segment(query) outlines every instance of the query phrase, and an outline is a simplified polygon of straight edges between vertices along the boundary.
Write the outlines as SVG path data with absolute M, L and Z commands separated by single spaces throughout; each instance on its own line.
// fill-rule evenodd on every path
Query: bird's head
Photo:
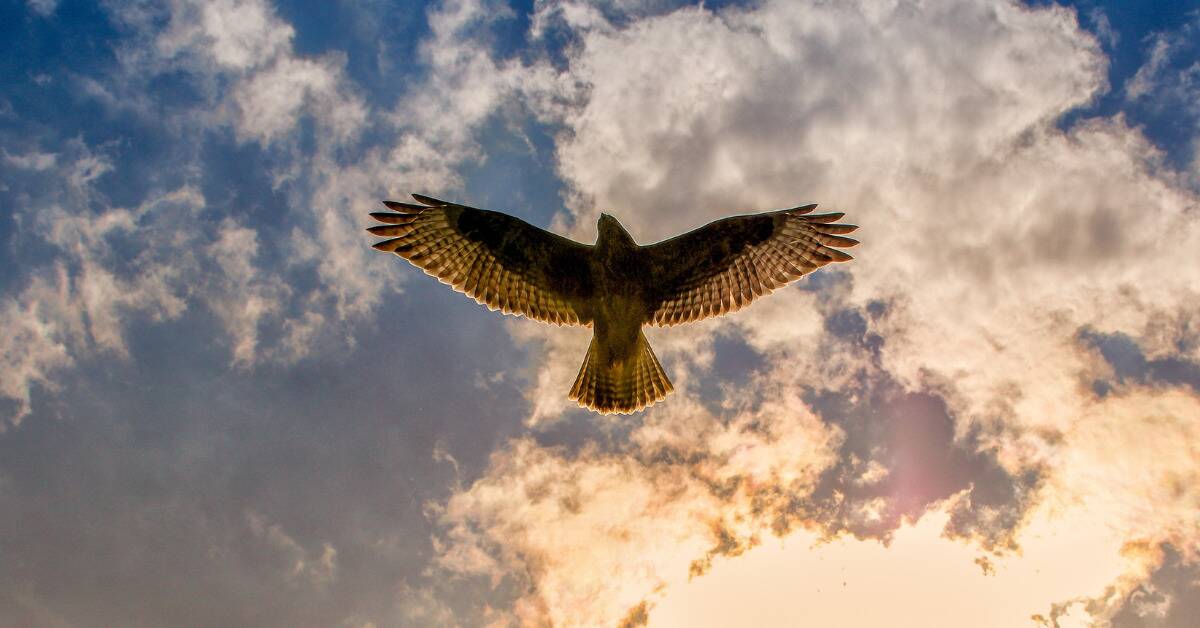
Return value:
M 616 218 L 606 213 L 602 213 L 598 220 L 598 244 L 607 245 L 613 245 L 636 246 L 632 238 Z

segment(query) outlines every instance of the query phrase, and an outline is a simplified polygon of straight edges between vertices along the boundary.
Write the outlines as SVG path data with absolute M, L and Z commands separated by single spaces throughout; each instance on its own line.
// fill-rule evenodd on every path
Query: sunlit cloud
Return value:
M 1104 622 L 1160 563 L 1159 543 L 1194 549 L 1200 537 L 1168 508 L 1155 518 L 1139 510 L 1166 502 L 1194 515 L 1195 499 L 1184 493 L 1153 495 L 1196 471 L 1187 433 L 1198 414 L 1191 395 L 1173 387 L 1128 389 L 1112 384 L 1111 366 L 1080 339 L 1085 330 L 1124 334 L 1147 353 L 1195 361 L 1194 329 L 1184 323 L 1198 302 L 1196 195 L 1166 166 L 1154 146 L 1119 118 L 1094 120 L 1062 130 L 1055 121 L 1105 90 L 1105 60 L 1094 37 L 1078 27 L 1074 13 L 1055 7 L 1033 9 L 1006 2 L 960 2 L 920 7 L 882 3 L 818 6 L 776 3 L 721 12 L 685 9 L 616 26 L 597 16 L 559 22 L 581 39 L 558 86 L 583 85 L 578 105 L 546 114 L 570 129 L 558 146 L 559 171 L 569 185 L 576 236 L 587 238 L 598 211 L 615 211 L 645 243 L 738 209 L 753 211 L 820 199 L 864 224 L 859 260 L 816 290 L 781 293 L 722 324 L 662 333 L 672 377 L 684 383 L 674 408 L 650 411 L 629 438 L 634 442 L 701 392 L 687 386 L 688 374 L 705 372 L 712 335 L 734 333 L 766 360 L 746 401 L 773 390 L 795 401 L 827 391 L 850 396 L 879 379 L 944 399 L 958 446 L 991 459 L 1013 481 L 1028 478 L 1007 505 L 986 504 L 968 488 L 952 503 L 941 543 L 1013 561 L 1068 512 L 1079 522 L 1103 521 L 1088 552 L 1110 562 L 1089 585 L 1062 572 L 1056 577 L 1075 586 L 1023 601 L 1030 614 L 1057 612 Z M 470 502 L 492 483 L 602 473 L 612 459 L 538 449 L 525 441 L 512 461 L 499 464 L 452 503 L 459 518 L 495 531 L 482 547 L 499 556 L 555 556 L 510 571 L 526 574 L 538 612 L 558 623 L 612 623 L 633 609 L 656 621 L 653 606 L 634 608 L 682 579 L 687 545 L 671 541 L 663 563 L 647 567 L 648 550 L 630 550 L 601 523 L 586 537 L 550 541 L 547 547 L 586 547 L 610 560 L 629 553 L 628 565 L 577 565 L 525 540 L 576 527 L 535 510 Z M 904 490 L 828 510 L 798 510 L 781 525 L 771 509 L 747 508 L 745 526 L 719 554 L 741 554 L 743 540 L 772 529 L 785 536 L 798 527 L 835 535 L 847 530 L 888 539 L 908 524 L 894 515 Z M 559 369 L 578 341 L 569 333 L 512 326 L 518 338 L 545 342 L 544 368 L 530 392 L 537 426 L 567 408 L 554 397 L 569 374 Z M 572 593 L 601 573 L 653 574 L 638 585 L 647 597 Z M 1153 442 L 1159 432 L 1164 440 L 1145 451 L 1177 442 L 1161 473 L 1135 474 L 1144 454 L 1129 442 Z M 839 341 L 837 317 L 848 311 L 860 321 L 863 344 Z M 721 455 L 722 439 L 705 438 L 692 455 Z M 861 460 L 862 477 L 884 477 L 884 460 Z M 676 525 L 692 522 L 687 508 L 658 512 Z M 545 458 L 569 465 L 556 473 L 537 472 Z M 624 510 L 604 520 L 622 530 L 631 517 Z M 1145 482 L 1117 490 L 1116 477 L 1146 477 Z M 699 494 L 718 503 L 725 494 L 718 483 Z M 714 603 L 735 608 L 734 596 L 708 592 Z M 579 8 L 565 3 L 542 11 L 567 16 Z M 692 475 L 685 466 L 669 470 L 681 483 Z M 737 408 L 715 419 L 737 425 Z M 734 429 L 727 437 L 737 443 L 748 435 Z M 801 490 L 789 498 L 799 502 L 814 496 Z M 1102 433 L 1119 423 L 1128 434 Z M 715 555 L 691 549 L 693 561 Z
M 494 456 L 488 475 L 434 511 L 447 530 L 436 546 L 442 550 L 439 565 L 453 575 L 486 577 L 495 586 L 507 579 L 518 578 L 517 588 L 528 591 L 517 599 L 513 614 L 520 623 L 550 622 L 558 626 L 581 622 L 613 625 L 657 597 L 664 589 L 708 572 L 716 556 L 737 555 L 756 545 L 772 526 L 783 532 L 792 527 L 797 502 L 810 494 L 820 473 L 833 462 L 841 432 L 823 425 L 797 398 L 769 398 L 756 410 L 742 412 L 725 423 L 698 406 L 685 403 L 659 412 L 630 434 L 630 445 L 608 453 L 590 446 L 574 453 L 540 447 L 530 439 L 516 441 Z
M 0 100 L 0 196 L 7 202 L 0 328 L 0 509 L 15 514 L 1 522 L 0 619 L 18 625 L 121 624 L 131 600 L 154 600 L 145 624 L 286 625 L 878 625 L 1168 626 L 1197 609 L 1200 541 L 1200 240 L 1195 15 L 1160 31 L 1119 18 L 1115 8 L 992 0 L 720 3 L 716 8 L 666 0 L 536 1 L 529 13 L 501 0 L 452 0 L 421 6 L 376 2 L 303 8 L 267 0 L 102 3 L 61 61 L 21 68 Z M 566 398 L 589 332 L 497 318 L 369 248 L 364 215 L 413 191 L 509 212 L 589 243 L 600 211 L 614 214 L 643 245 L 729 215 L 816 203 L 861 225 L 854 261 L 818 272 L 728 317 L 648 333 L 677 393 L 634 417 L 595 417 Z M 70 27 L 77 7 L 30 0 L 14 33 L 30 51 L 63 49 L 50 30 Z M 185 578 L 202 592 L 185 601 L 168 594 Z M 53 133 L 79 116 L 96 127 Z

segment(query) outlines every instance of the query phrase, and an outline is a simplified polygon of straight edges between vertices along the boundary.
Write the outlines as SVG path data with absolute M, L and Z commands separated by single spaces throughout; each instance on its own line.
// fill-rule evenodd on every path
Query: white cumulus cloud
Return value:
M 1200 303 L 1200 270 L 1193 251 L 1200 250 L 1199 198 L 1163 161 L 1162 154 L 1121 117 L 1086 120 L 1064 130 L 1057 125 L 1061 116 L 1105 91 L 1106 58 L 1071 10 L 991 0 L 921 4 L 882 1 L 823 4 L 773 2 L 715 13 L 698 7 L 614 24 L 597 14 L 565 24 L 579 39 L 555 80 L 530 80 L 553 91 L 541 113 L 562 126 L 557 153 L 577 236 L 586 238 L 599 211 L 614 212 L 644 244 L 736 211 L 757 211 L 815 201 L 850 215 L 863 242 L 836 288 L 774 295 L 734 317 L 730 323 L 768 362 L 759 389 L 795 400 L 806 391 L 855 392 L 856 373 L 896 381 L 909 390 L 944 398 L 963 447 L 976 447 L 1011 474 L 1043 477 L 1031 505 L 1080 498 L 1098 545 L 1115 560 L 1111 590 L 1088 607 L 1098 622 L 1114 613 L 1122 594 L 1147 577 L 1157 560 L 1125 560 L 1117 551 L 1143 543 L 1195 548 L 1200 536 L 1179 513 L 1195 512 L 1190 494 L 1163 488 L 1200 470 L 1185 433 L 1196 417 L 1192 396 L 1168 385 L 1131 390 L 1118 384 L 1106 398 L 1092 384 L 1113 379 L 1108 364 L 1080 338 L 1087 331 L 1128 336 L 1148 355 L 1196 361 L 1196 328 L 1186 323 Z M 583 566 L 534 548 L 526 541 L 569 525 L 534 506 L 521 508 L 477 501 L 499 482 L 513 490 L 537 477 L 585 478 L 608 473 L 630 478 L 630 496 L 662 480 L 658 471 L 614 468 L 615 459 L 586 454 L 573 456 L 521 442 L 474 486 L 450 501 L 460 532 L 471 521 L 492 532 L 488 556 L 548 555 L 529 572 L 541 612 L 551 617 L 622 617 L 639 598 L 632 592 L 591 598 L 579 592 L 606 574 L 638 574 L 645 595 L 680 574 L 678 563 L 646 567 L 647 551 L 626 551 L 623 532 L 639 514 L 588 512 L 599 520 L 564 545 L 591 548 L 607 562 Z M 547 339 L 545 363 L 530 392 L 537 423 L 557 415 L 578 340 L 568 332 L 525 332 L 517 337 Z M 725 325 L 662 331 L 675 378 L 706 368 L 706 342 Z M 836 339 L 830 317 L 845 308 L 864 313 L 865 333 L 878 337 L 878 355 Z M 1148 451 L 1132 443 L 1148 438 L 1162 457 L 1153 478 L 1128 484 L 1102 470 L 1139 465 Z M 689 399 L 698 392 L 685 385 L 634 432 L 636 438 L 663 417 L 703 411 Z M 1012 520 L 977 512 L 1017 541 L 1052 510 L 1039 506 Z M 746 433 L 700 441 L 697 457 L 737 451 Z M 654 511 L 660 529 L 693 524 L 685 509 Z M 992 535 L 965 540 L 1002 552 Z M 554 3 L 542 12 L 575 10 L 573 3 Z M 695 557 L 695 545 L 678 542 L 676 551 Z M 1121 425 L 1121 439 L 1103 433 Z

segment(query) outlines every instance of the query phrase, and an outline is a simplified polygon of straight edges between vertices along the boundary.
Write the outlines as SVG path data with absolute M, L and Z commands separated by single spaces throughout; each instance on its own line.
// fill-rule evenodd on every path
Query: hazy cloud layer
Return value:
M 760 624 L 843 617 L 850 602 L 873 601 L 860 615 L 938 626 L 983 608 L 998 625 L 1185 626 L 1197 606 L 1200 409 L 1200 204 L 1195 163 L 1156 143 L 1166 119 L 1196 141 L 1194 21 L 1144 33 L 1088 4 L 1082 29 L 1074 9 L 999 1 L 714 4 L 707 8 L 668 1 L 536 1 L 529 16 L 501 1 L 298 6 L 264 0 L 175 1 L 106 4 L 84 19 L 55 2 L 26 2 L 10 40 L 44 55 L 8 72 L 15 88 L 0 99 L 4 264 L 0 290 L 0 511 L 0 622 L 21 625 L 612 625 L 730 623 L 722 609 L 805 609 L 753 617 Z M 578 410 L 564 397 L 582 361 L 589 332 L 496 317 L 367 246 L 362 217 L 383 199 L 417 190 L 507 211 L 587 241 L 600 211 L 613 213 L 645 244 L 729 214 L 818 202 L 862 225 L 855 262 L 824 270 L 725 319 L 648 333 L 678 392 L 638 417 L 602 418 Z M 1144 41 L 1141 68 L 1114 75 L 1108 51 L 1127 41 Z M 56 46 L 50 28 L 71 34 L 73 47 Z M 1105 97 L 1125 109 L 1097 114 Z

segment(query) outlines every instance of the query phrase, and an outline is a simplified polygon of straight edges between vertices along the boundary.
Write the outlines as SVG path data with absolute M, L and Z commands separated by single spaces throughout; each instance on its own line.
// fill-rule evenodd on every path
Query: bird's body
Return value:
M 673 388 L 641 330 L 647 324 L 669 326 L 730 312 L 808 272 L 833 261 L 848 261 L 850 256 L 832 247 L 853 246 L 857 241 L 840 236 L 857 228 L 833 223 L 843 214 L 810 215 L 815 205 L 720 220 L 683 235 L 648 246 L 639 246 L 615 218 L 602 213 L 595 245 L 585 245 L 545 231 L 510 216 L 414 195 L 421 205 L 384 201 L 395 213 L 376 213 L 371 215 L 387 225 L 368 228 L 373 234 L 396 237 L 373 245 L 378 249 L 395 253 L 490 308 L 551 323 L 592 326 L 593 338 L 570 396 L 585 407 L 604 413 L 637 411 L 664 398 Z
M 616 358 L 628 357 L 633 348 L 642 325 L 648 322 L 651 295 L 647 294 L 646 283 L 642 277 L 645 271 L 645 263 L 640 259 L 638 246 L 616 220 L 606 216 L 601 217 L 602 224 L 592 258 L 590 269 L 597 294 L 603 294 L 604 298 L 594 299 L 591 315 L 595 335 L 601 339 L 600 346 L 605 347 Z
M 614 217 L 603 214 L 599 222 L 598 235 L 589 266 L 595 294 L 604 296 L 592 299 L 588 313 L 593 329 L 593 339 L 580 372 L 572 389 L 571 396 L 585 406 L 602 412 L 635 410 L 655 402 L 671 391 L 671 385 L 642 333 L 642 326 L 649 322 L 654 295 L 647 273 L 648 265 L 642 250 Z

